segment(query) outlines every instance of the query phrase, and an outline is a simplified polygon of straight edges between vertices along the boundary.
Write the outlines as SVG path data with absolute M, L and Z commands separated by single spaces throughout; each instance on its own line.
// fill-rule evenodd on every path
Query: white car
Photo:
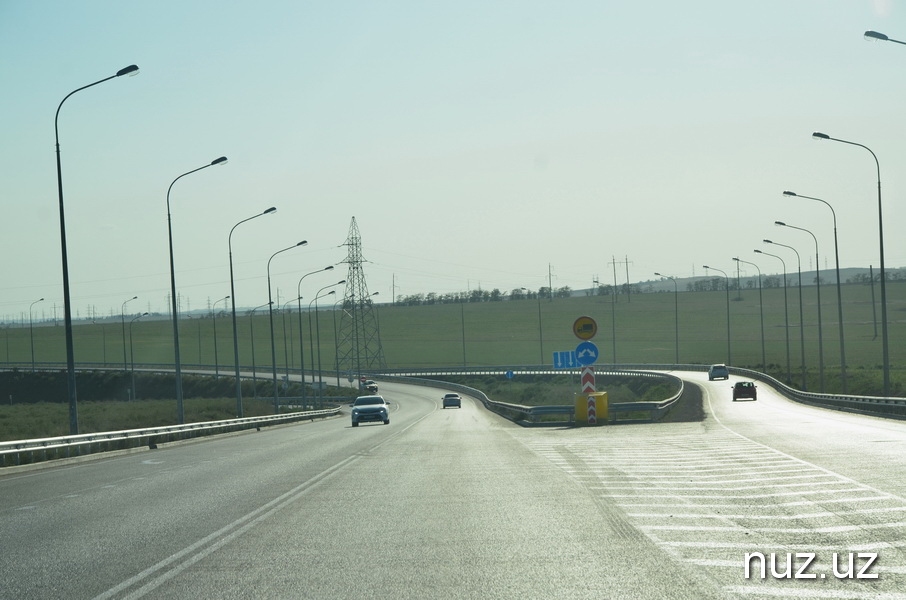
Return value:
M 390 424 L 389 413 L 389 406 L 382 396 L 378 395 L 370 395 L 357 397 L 352 406 L 351 423 L 353 427 L 357 427 L 360 422 L 375 421 L 380 421 L 386 424 Z

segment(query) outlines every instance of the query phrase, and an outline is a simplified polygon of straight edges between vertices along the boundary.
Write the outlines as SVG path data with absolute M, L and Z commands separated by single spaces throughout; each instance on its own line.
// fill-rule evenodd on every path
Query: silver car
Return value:
M 369 395 L 357 397 L 352 406 L 351 423 L 353 427 L 357 427 L 360 422 L 379 421 L 388 424 L 390 423 L 389 414 L 389 406 L 381 395 Z
M 708 375 L 709 381 L 712 381 L 716 379 L 723 379 L 728 380 L 730 374 L 728 369 L 726 365 L 722 364 L 714 364 L 709 368 Z

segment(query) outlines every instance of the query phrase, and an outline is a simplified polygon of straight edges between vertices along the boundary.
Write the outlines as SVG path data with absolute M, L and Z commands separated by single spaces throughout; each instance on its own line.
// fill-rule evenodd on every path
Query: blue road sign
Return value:
M 514 372 L 511 370 L 507 370 L 505 374 L 506 378 L 509 379 L 513 379 L 514 375 Z
M 555 369 L 564 369 L 575 368 L 580 366 L 576 359 L 576 352 L 571 350 L 569 351 L 555 351 L 553 354 L 553 365 Z
M 584 341 L 577 345 L 575 352 L 576 359 L 581 366 L 586 366 L 594 364 L 597 360 L 599 353 L 597 346 L 593 343 L 589 341 Z

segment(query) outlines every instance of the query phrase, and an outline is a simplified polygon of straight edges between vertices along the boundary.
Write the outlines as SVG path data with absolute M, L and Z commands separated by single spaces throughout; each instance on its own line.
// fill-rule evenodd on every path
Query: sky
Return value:
M 783 256 L 790 271 L 797 262 L 793 251 L 764 245 L 765 238 L 797 248 L 804 270 L 814 267 L 815 241 L 805 232 L 773 225 L 779 220 L 815 234 L 821 268 L 833 268 L 834 226 L 831 211 L 819 202 L 782 196 L 784 189 L 826 200 L 836 213 L 841 268 L 879 266 L 877 168 L 871 154 L 859 146 L 811 139 L 815 130 L 869 147 L 880 161 L 886 268 L 906 267 L 906 45 L 864 40 L 866 29 L 906 41 L 906 3 L 890 0 L 492 1 L 259 1 L 0 0 L 0 322 L 61 317 L 63 301 L 60 222 L 53 118 L 67 94 L 136 63 L 139 75 L 112 79 L 66 98 L 58 119 L 72 312 L 76 318 L 169 310 L 168 187 L 176 283 L 182 311 L 202 309 L 230 294 L 229 235 L 234 225 L 275 205 L 277 212 L 242 224 L 231 235 L 237 306 L 248 308 L 268 302 L 268 272 L 275 301 L 313 300 L 318 290 L 347 276 L 347 239 L 353 217 L 361 236 L 367 289 L 388 303 L 393 296 L 492 289 L 585 288 L 604 283 L 653 280 L 655 272 L 682 278 L 705 275 L 704 265 L 734 272 L 733 256 L 757 264 L 765 274 L 780 272 L 780 261 L 753 253 L 756 248 Z M 224 155 L 229 161 L 173 180 Z M 330 264 L 334 271 L 307 275 Z

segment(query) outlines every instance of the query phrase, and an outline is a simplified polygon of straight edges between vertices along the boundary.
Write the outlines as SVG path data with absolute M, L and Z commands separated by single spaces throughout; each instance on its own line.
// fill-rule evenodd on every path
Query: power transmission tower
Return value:
M 340 318 L 337 347 L 337 370 L 347 372 L 350 377 L 355 374 L 359 379 L 363 371 L 381 371 L 387 369 L 381 344 L 377 311 L 372 301 L 372 294 L 369 294 L 362 265 L 365 261 L 362 251 L 361 238 L 355 218 L 353 216 L 345 245 L 349 248 L 345 262 L 348 266 L 345 291 Z

